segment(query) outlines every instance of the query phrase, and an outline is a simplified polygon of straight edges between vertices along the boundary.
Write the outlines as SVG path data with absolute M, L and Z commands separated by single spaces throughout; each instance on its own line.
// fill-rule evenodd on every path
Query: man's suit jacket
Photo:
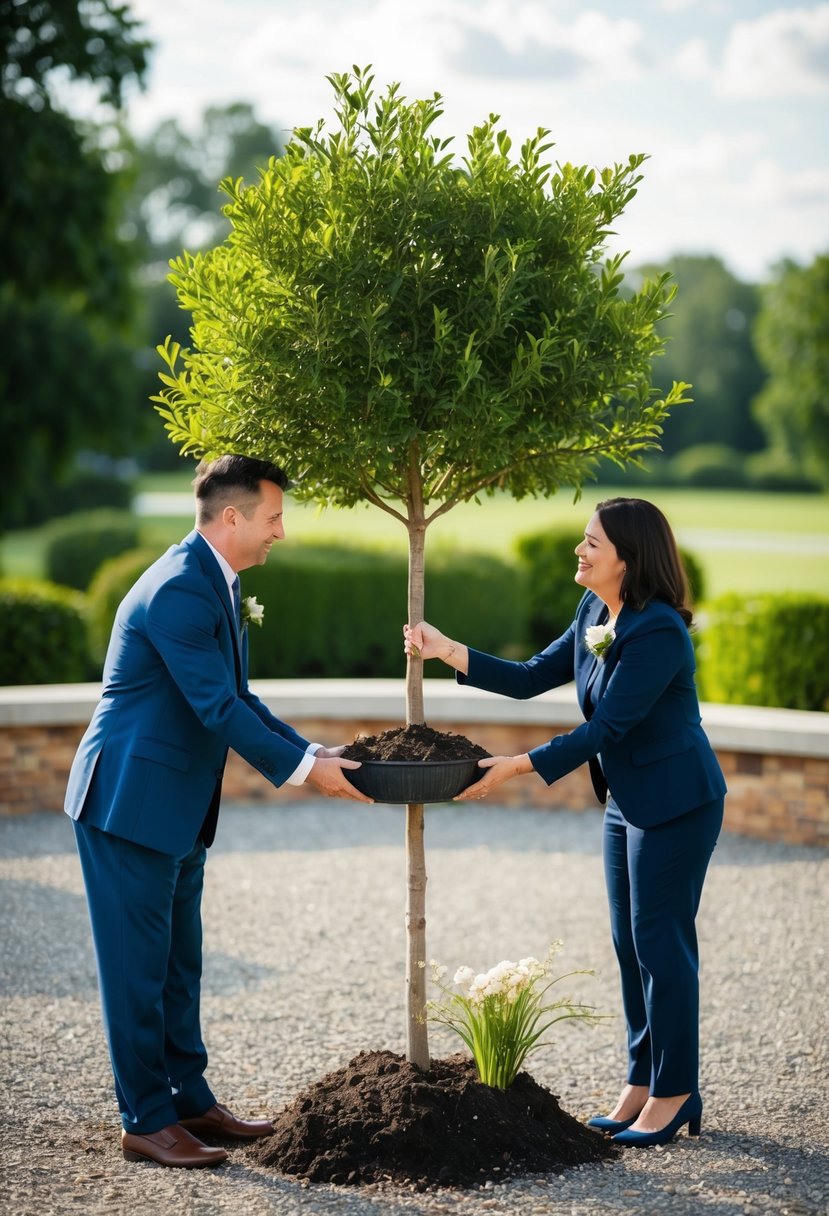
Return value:
M 528 753 L 534 768 L 548 784 L 588 761 L 598 796 L 604 801 L 605 783 L 626 819 L 641 829 L 662 823 L 723 796 L 726 788 L 720 767 L 702 727 L 694 679 L 695 657 L 688 631 L 677 611 L 663 601 L 653 600 L 639 612 L 623 605 L 615 627 L 615 639 L 601 662 L 594 657 L 585 645 L 585 629 L 606 619 L 606 605 L 590 591 L 580 601 L 574 622 L 563 636 L 526 662 L 510 662 L 470 649 L 468 683 L 515 698 L 526 699 L 575 679 L 578 697 L 587 721 L 568 734 L 558 736 Z
M 216 559 L 200 534 L 194 530 L 178 546 L 174 546 L 141 576 L 118 608 L 105 662 L 102 696 L 73 762 L 64 805 L 72 818 L 145 846 L 174 856 L 186 854 L 196 841 L 209 809 L 214 814 L 229 746 L 278 786 L 293 774 L 308 744 L 293 728 L 276 718 L 247 687 L 247 630 L 240 639 L 230 593 Z

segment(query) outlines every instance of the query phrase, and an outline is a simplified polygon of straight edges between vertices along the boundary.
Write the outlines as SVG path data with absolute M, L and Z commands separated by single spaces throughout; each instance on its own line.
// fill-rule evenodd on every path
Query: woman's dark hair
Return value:
M 621 601 L 639 611 L 653 598 L 663 599 L 676 609 L 687 626 L 691 624 L 693 616 L 689 603 L 689 590 L 687 577 L 669 522 L 657 507 L 644 499 L 619 497 L 601 502 L 595 507 L 602 527 L 626 567 L 620 590 Z
M 215 518 L 225 506 L 232 503 L 247 516 L 260 499 L 260 482 L 264 480 L 271 482 L 283 490 L 289 487 L 289 479 L 280 467 L 268 461 L 228 453 L 210 462 L 203 461 L 198 465 L 193 483 L 197 504 L 197 518 L 200 523 L 206 523 Z

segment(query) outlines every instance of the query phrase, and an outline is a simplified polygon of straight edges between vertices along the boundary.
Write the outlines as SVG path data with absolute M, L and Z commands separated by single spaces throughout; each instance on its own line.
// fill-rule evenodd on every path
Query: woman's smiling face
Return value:
M 594 514 L 586 527 L 584 538 L 575 549 L 578 560 L 578 568 L 574 580 L 580 585 L 593 592 L 606 602 L 612 605 L 618 604 L 621 586 L 625 571 L 625 564 L 619 557 L 615 547 L 604 532 L 598 514 Z

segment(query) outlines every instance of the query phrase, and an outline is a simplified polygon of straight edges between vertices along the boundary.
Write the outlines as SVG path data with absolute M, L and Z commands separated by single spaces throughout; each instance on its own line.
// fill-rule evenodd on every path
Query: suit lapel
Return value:
M 590 684 L 598 683 L 598 695 L 601 697 L 617 663 L 619 643 L 631 621 L 631 610 L 624 604 L 618 616 L 614 631 L 615 635 L 614 642 L 609 648 L 603 661 L 596 660 L 596 670 L 595 678 Z
M 237 687 L 241 686 L 242 671 L 243 667 L 240 635 L 230 591 L 224 576 L 208 545 L 195 529 L 185 540 L 184 544 L 189 544 L 198 559 L 204 573 L 212 585 L 218 596 L 226 615 L 233 648 Z
M 576 679 L 578 698 L 583 713 L 588 720 L 592 713 L 591 688 L 602 666 L 588 650 L 585 641 L 586 630 L 599 622 L 606 612 L 606 606 L 598 597 L 594 597 L 580 624 L 580 632 L 577 638 Z
M 596 687 L 600 698 L 616 666 L 618 658 L 618 644 L 632 620 L 632 610 L 624 604 L 616 621 L 614 642 L 606 653 L 604 660 L 600 661 L 589 653 L 584 642 L 584 634 L 587 628 L 600 623 L 606 616 L 606 605 L 597 597 L 586 614 L 582 628 L 580 644 L 584 652 L 584 660 L 581 670 L 577 676 L 577 685 L 579 701 L 585 717 L 589 719 L 594 711 L 593 691 Z

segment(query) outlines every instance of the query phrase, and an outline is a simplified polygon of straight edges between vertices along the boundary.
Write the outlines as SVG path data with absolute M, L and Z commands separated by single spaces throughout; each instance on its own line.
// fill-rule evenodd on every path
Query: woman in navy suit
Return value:
M 702 1107 L 698 1084 L 698 952 L 695 924 L 704 878 L 722 823 L 726 782 L 703 729 L 694 681 L 695 666 L 686 575 L 668 522 L 655 505 L 641 499 L 615 498 L 599 504 L 576 551 L 579 565 L 574 579 L 586 590 L 567 633 L 525 663 L 488 656 L 450 639 L 425 622 L 403 628 L 407 653 L 416 647 L 423 658 L 439 658 L 457 670 L 459 681 L 512 697 L 527 698 L 574 680 L 586 722 L 523 755 L 482 759 L 486 774 L 460 796 L 460 800 L 483 798 L 512 777 L 535 770 L 548 784 L 587 761 L 599 801 L 605 803 L 603 850 L 613 940 L 620 968 L 629 1057 L 627 1081 L 611 1114 L 589 1120 L 621 1144 L 644 1146 L 668 1142 L 682 1126 L 699 1135 Z

